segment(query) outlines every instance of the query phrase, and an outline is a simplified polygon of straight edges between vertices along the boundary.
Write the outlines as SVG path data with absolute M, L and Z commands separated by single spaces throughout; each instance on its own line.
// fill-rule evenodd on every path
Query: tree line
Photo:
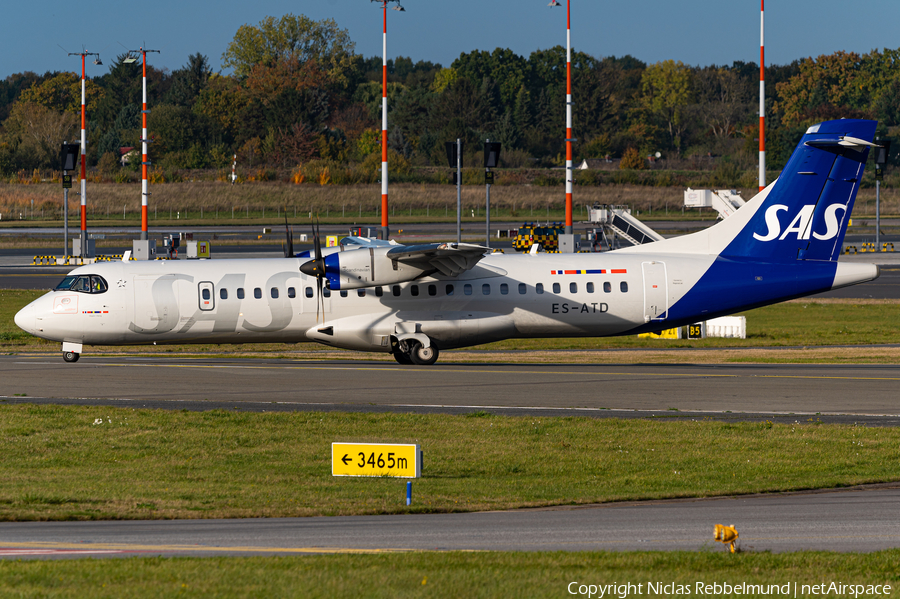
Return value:
M 314 160 L 378 171 L 380 166 L 382 58 L 357 55 L 353 41 L 333 20 L 317 21 L 291 14 L 240 27 L 221 57 L 230 74 L 212 72 L 207 56 L 193 54 L 184 66 L 171 72 L 148 65 L 150 156 L 155 169 L 220 169 L 229 166 L 235 153 L 242 167 L 294 168 Z M 485 138 L 502 142 L 504 167 L 558 166 L 564 163 L 566 48 L 558 46 L 521 56 L 508 49 L 462 53 L 449 67 L 401 56 L 388 61 L 389 134 L 390 160 L 409 166 L 446 165 L 444 142 L 462 138 L 467 161 L 473 164 Z M 672 161 L 698 156 L 714 156 L 738 169 L 753 169 L 757 163 L 759 66 L 739 61 L 730 65 L 690 66 L 670 59 L 650 65 L 630 56 L 599 58 L 577 51 L 573 55 L 573 111 L 576 159 L 660 155 Z M 878 118 L 880 135 L 887 136 L 900 124 L 900 49 L 862 53 L 843 52 L 766 67 L 766 157 L 771 170 L 781 169 L 805 128 L 824 119 L 846 117 Z M 0 175 L 24 170 L 58 168 L 60 142 L 80 139 L 81 77 L 70 72 L 34 73 L 26 70 L 0 82 Z M 87 80 L 88 164 L 110 170 L 118 169 L 121 148 L 141 146 L 141 63 L 126 63 L 124 54 L 117 56 L 107 73 Z M 137 171 L 141 160 L 132 160 L 128 167 Z

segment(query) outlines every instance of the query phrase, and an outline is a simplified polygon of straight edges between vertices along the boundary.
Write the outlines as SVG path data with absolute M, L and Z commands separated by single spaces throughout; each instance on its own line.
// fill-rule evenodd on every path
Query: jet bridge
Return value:
M 718 212 L 720 219 L 725 219 L 746 203 L 737 190 L 696 190 L 689 188 L 684 193 L 684 206 L 688 208 L 701 208 L 706 207 L 714 209 Z
M 601 228 L 602 235 L 609 249 L 614 249 L 620 245 L 618 240 L 623 239 L 630 245 L 640 245 L 662 240 L 662 236 L 632 215 L 630 210 L 627 206 L 607 205 L 595 205 L 589 211 L 590 221 Z

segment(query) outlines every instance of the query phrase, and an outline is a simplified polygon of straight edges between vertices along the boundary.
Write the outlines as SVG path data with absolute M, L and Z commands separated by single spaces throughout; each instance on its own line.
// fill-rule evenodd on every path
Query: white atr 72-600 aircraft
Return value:
M 29 304 L 15 316 L 16 325 L 35 336 L 61 342 L 65 361 L 76 362 L 84 345 L 191 343 L 316 342 L 346 349 L 392 353 L 399 363 L 433 365 L 439 351 L 513 338 L 592 337 L 634 334 L 664 329 L 875 279 L 879 273 L 877 265 L 837 263 L 875 129 L 874 120 L 835 120 L 810 127 L 777 180 L 729 218 L 699 233 L 599 254 L 486 254 L 487 248 L 462 244 L 401 245 L 352 241 L 335 251 L 275 259 L 121 262 L 94 264 L 74 269 L 57 288 Z

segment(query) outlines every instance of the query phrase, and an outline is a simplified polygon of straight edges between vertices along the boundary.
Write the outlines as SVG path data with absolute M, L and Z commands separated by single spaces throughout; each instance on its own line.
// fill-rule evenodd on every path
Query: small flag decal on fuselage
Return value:
M 577 269 L 575 270 L 551 270 L 551 275 L 573 275 L 596 274 L 627 274 L 627 269 Z

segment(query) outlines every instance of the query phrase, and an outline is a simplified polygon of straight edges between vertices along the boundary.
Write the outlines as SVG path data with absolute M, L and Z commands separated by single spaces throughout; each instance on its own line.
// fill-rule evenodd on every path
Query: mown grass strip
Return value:
M 900 579 L 896 566 L 900 556 L 898 549 L 865 554 L 841 554 L 822 552 L 725 554 L 720 551 L 686 552 L 552 552 L 418 553 L 379 555 L 344 555 L 296 557 L 76 559 L 72 560 L 15 562 L 0 560 L 0 595 L 20 597 L 57 597 L 136 598 L 169 596 L 349 598 L 516 597 L 542 598 L 587 597 L 578 593 L 580 586 L 622 584 L 642 585 L 639 592 L 618 586 L 619 593 L 606 590 L 605 597 L 676 596 L 677 589 L 687 589 L 690 596 L 730 596 L 709 585 L 761 585 L 767 591 L 770 585 L 789 585 L 790 597 L 797 596 L 850 596 L 845 593 L 810 593 L 812 585 L 846 584 L 890 586 L 889 595 L 862 594 L 858 596 L 897 596 Z M 741 596 L 784 596 L 777 593 L 746 593 Z
M 185 412 L 27 405 L 0 405 L 0 520 L 33 520 L 260 517 L 447 512 L 659 498 L 709 496 L 831 487 L 900 480 L 900 430 L 836 425 L 659 421 L 576 418 L 500 417 L 481 412 L 472 416 L 352 413 L 288 413 Z M 335 441 L 419 443 L 424 453 L 423 477 L 415 482 L 414 505 L 406 507 L 404 479 L 331 477 L 331 443 Z

